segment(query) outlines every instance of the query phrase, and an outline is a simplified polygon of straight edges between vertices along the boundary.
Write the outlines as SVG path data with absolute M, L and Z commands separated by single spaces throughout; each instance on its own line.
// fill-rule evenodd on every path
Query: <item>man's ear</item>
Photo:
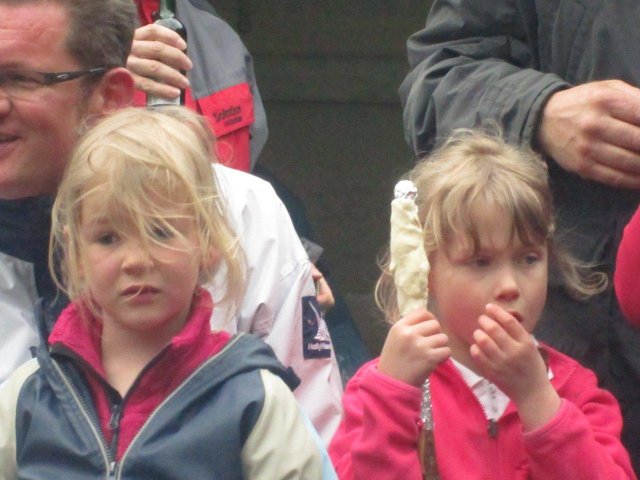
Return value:
M 101 116 L 113 112 L 130 105 L 133 100 L 135 89 L 134 80 L 130 72 L 125 67 L 117 67 L 106 72 L 97 85 L 93 89 L 90 96 L 88 107 L 88 113 Z

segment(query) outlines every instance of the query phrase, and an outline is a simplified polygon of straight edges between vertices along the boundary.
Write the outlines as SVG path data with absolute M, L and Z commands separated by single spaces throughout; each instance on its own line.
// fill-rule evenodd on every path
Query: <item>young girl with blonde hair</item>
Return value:
M 290 390 L 299 382 L 293 373 L 277 361 L 270 348 L 253 336 L 209 330 L 213 301 L 203 284 L 221 267 L 227 280 L 225 301 L 237 305 L 243 292 L 243 255 L 229 225 L 210 162 L 212 157 L 210 133 L 202 118 L 181 108 L 167 107 L 159 110 L 125 109 L 102 120 L 83 137 L 66 169 L 53 209 L 50 265 L 57 282 L 71 300 L 35 359 L 22 367 L 0 388 L 0 479 L 31 478 L 148 478 L 159 479 L 210 478 L 335 478 L 316 433 L 299 409 Z
M 428 276 L 428 305 L 400 318 L 392 276 L 388 269 L 382 273 L 378 293 L 391 327 L 379 358 L 363 366 L 347 386 L 343 399 L 345 415 L 329 449 L 339 478 L 422 479 L 417 447 L 420 428 L 421 385 L 429 377 L 434 426 L 435 454 L 441 480 L 501 479 L 635 479 L 627 453 L 620 442 L 621 416 L 614 396 L 598 387 L 595 375 L 558 351 L 537 342 L 531 334 L 544 308 L 549 270 L 563 277 L 573 295 L 584 297 L 600 291 L 606 281 L 598 274 L 586 275 L 584 269 L 560 250 L 554 240 L 555 227 L 546 164 L 534 153 L 509 146 L 497 137 L 467 130 L 459 132 L 431 156 L 418 164 L 409 176 L 417 188 L 417 204 L 426 253 L 431 266 Z

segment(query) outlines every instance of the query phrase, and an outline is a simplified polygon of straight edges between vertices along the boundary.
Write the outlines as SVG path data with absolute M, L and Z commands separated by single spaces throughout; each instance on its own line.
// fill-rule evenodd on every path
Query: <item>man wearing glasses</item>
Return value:
M 66 300 L 57 296 L 47 269 L 50 206 L 67 161 L 84 124 L 93 117 L 103 115 L 130 104 L 134 94 L 134 79 L 125 66 L 133 38 L 137 13 L 132 0 L 0 0 L 0 383 L 20 364 L 29 359 L 39 342 L 39 327 L 34 310 L 39 298 L 44 298 L 44 315 L 49 327 Z M 284 207 L 269 185 L 247 174 L 216 165 L 216 172 L 224 192 L 228 193 L 229 211 L 241 241 L 263 239 L 259 248 L 245 249 L 246 256 L 259 256 L 261 268 L 251 269 L 247 275 L 248 290 L 260 291 L 262 296 L 245 297 L 240 308 L 240 321 L 266 340 L 303 327 L 303 299 L 315 303 L 315 292 L 308 258 L 297 236 Z M 321 359 L 304 359 L 296 370 L 305 385 L 313 376 L 315 387 L 299 400 L 306 411 L 305 400 L 312 400 L 313 412 L 307 411 L 314 423 L 340 418 L 340 386 L 335 356 Z M 299 353 L 275 352 L 287 358 Z M 292 351 L 303 348 L 299 343 L 288 347 Z
M 49 207 L 68 158 L 77 138 L 80 127 L 87 118 L 123 107 L 129 102 L 134 83 L 124 66 L 127 58 L 129 41 L 116 40 L 134 30 L 133 9 L 111 8 L 113 2 L 95 2 L 89 12 L 78 2 L 20 2 L 1 0 L 0 5 L 0 359 L 0 383 L 21 363 L 30 358 L 32 349 L 39 344 L 39 334 L 33 310 L 38 298 L 43 296 L 49 309 L 55 297 L 55 290 L 47 270 L 47 253 L 49 229 Z M 96 23 L 95 14 L 106 20 Z M 90 41 L 92 37 L 103 39 L 98 43 Z

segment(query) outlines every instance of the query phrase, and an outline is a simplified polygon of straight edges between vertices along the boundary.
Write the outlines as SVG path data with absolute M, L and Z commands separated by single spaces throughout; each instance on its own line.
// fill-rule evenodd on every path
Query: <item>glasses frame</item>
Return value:
M 83 70 L 59 72 L 44 72 L 33 70 L 14 68 L 0 68 L 0 78 L 3 72 L 24 72 L 32 75 L 36 73 L 39 77 L 37 80 L 33 77 L 35 88 L 50 86 L 65 82 L 86 76 L 97 76 L 102 75 L 114 67 L 104 66 L 100 66 Z M 4 90 L 5 87 L 0 79 L 0 91 Z M 14 97 L 7 90 L 6 93 L 9 97 Z
M 84 70 L 60 72 L 47 72 L 33 71 L 30 73 L 36 73 L 42 76 L 42 86 L 48 86 L 68 81 L 88 75 L 98 75 L 106 73 L 109 68 L 110 67 L 102 66 L 100 67 L 96 67 Z M 20 71 L 22 69 L 7 69 L 12 70 Z

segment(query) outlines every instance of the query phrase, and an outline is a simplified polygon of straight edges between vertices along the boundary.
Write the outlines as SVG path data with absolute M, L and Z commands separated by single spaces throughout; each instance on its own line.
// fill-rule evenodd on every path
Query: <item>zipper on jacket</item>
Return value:
M 138 439 L 142 434 L 145 429 L 159 413 L 166 404 L 170 402 L 171 399 L 180 393 L 191 381 L 195 377 L 205 368 L 211 363 L 215 361 L 238 340 L 243 335 L 242 333 L 235 336 L 218 352 L 214 356 L 210 357 L 195 370 L 163 400 L 149 416 L 131 441 L 120 460 L 120 468 L 122 469 L 129 454 Z
M 119 402 L 114 404 L 113 403 L 111 416 L 109 422 L 109 427 L 112 432 L 111 447 L 111 451 L 114 456 L 118 455 L 117 454 L 118 443 L 119 437 L 120 423 L 122 411 L 122 404 L 123 403 Z M 117 462 L 113 462 L 114 464 Z
M 497 438 L 498 434 L 499 426 L 498 420 L 488 418 L 489 416 L 487 411 L 482 403 L 476 394 L 473 390 L 469 388 L 469 390 L 483 414 L 487 422 L 487 432 L 490 438 Z M 462 375 L 458 369 L 453 364 L 453 367 L 457 375 L 464 384 L 467 385 Z
M 79 406 L 81 411 L 85 417 L 93 434 L 97 441 L 104 460 L 109 472 L 109 475 L 112 479 L 115 472 L 115 461 L 101 433 L 98 420 L 91 415 L 91 410 L 87 405 L 75 386 L 67 376 L 61 364 L 60 364 L 51 357 L 51 363 L 57 371 L 70 391 L 73 398 Z
M 498 434 L 498 424 L 496 420 L 492 419 L 491 418 L 488 422 L 487 430 L 490 437 L 492 438 L 496 438 Z

